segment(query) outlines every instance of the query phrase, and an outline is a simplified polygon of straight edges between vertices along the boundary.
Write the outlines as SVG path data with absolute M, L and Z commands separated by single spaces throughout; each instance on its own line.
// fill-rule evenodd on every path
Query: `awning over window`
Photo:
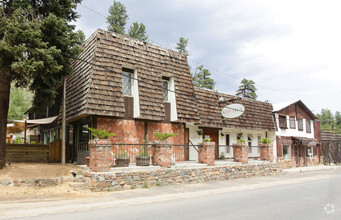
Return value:
M 292 137 L 292 138 L 294 142 L 294 144 L 298 144 L 303 145 L 312 146 L 317 144 L 317 140 L 313 138 L 297 137 Z

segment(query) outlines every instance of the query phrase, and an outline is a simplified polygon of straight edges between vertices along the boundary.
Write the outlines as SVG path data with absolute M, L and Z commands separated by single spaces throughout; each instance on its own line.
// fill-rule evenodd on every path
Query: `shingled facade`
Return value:
M 86 127 L 90 126 L 101 129 L 106 129 L 117 134 L 117 138 L 112 140 L 117 143 L 142 143 L 148 134 L 149 140 L 155 139 L 153 131 L 172 132 L 180 133 L 178 137 L 170 140 L 176 144 L 184 144 L 184 137 L 185 123 L 200 123 L 194 91 L 187 59 L 185 55 L 157 46 L 114 33 L 101 30 L 97 30 L 85 43 L 80 58 L 73 63 L 74 74 L 67 79 L 66 119 L 68 123 L 73 125 L 74 133 L 75 157 L 79 150 L 85 150 L 89 137 Z
M 259 139 L 263 137 L 275 139 L 275 127 L 272 115 L 272 104 L 233 96 L 206 90 L 194 88 L 191 80 L 191 76 L 186 56 L 180 53 L 114 33 L 98 30 L 84 43 L 84 49 L 79 58 L 72 63 L 74 74 L 67 79 L 66 119 L 68 124 L 73 128 L 72 149 L 72 160 L 78 160 L 83 157 L 88 150 L 88 143 L 90 136 L 87 127 L 105 129 L 117 135 L 111 141 L 122 144 L 142 144 L 147 138 L 151 142 L 156 139 L 154 135 L 155 131 L 174 133 L 178 133 L 178 136 L 170 138 L 171 143 L 179 145 L 191 145 L 188 153 L 186 150 L 186 158 L 196 160 L 198 157 L 197 152 L 193 146 L 201 142 L 205 138 L 209 137 L 216 145 L 216 159 L 223 152 L 227 157 L 233 155 L 231 145 L 239 138 L 245 138 L 249 146 L 249 157 L 259 157 Z M 245 111 L 240 117 L 227 119 L 221 116 L 221 109 L 230 103 L 238 103 L 245 106 Z
M 232 157 L 233 153 L 232 147 L 232 143 L 236 142 L 238 138 L 242 138 L 246 140 L 249 147 L 249 157 L 259 158 L 259 140 L 264 137 L 266 137 L 275 140 L 275 127 L 272 115 L 272 106 L 270 103 L 262 102 L 250 99 L 238 97 L 221 93 L 195 88 L 196 97 L 196 101 L 198 108 L 200 120 L 200 124 L 191 123 L 187 123 L 186 126 L 189 130 L 190 137 L 189 138 L 193 144 L 197 144 L 201 142 L 203 138 L 209 138 L 216 143 L 216 158 L 222 157 L 222 152 L 225 157 Z M 222 115 L 222 110 L 226 105 L 237 103 L 244 106 L 245 110 L 241 116 L 234 118 L 224 118 Z M 195 157 L 195 151 L 191 150 L 193 157 Z

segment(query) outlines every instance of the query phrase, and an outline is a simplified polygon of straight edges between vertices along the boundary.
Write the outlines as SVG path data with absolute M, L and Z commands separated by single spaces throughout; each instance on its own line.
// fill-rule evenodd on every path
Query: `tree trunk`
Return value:
M 0 70 L 0 169 L 2 169 L 5 165 L 6 145 L 6 137 L 7 121 L 9 104 L 10 92 L 10 88 L 11 84 L 10 79 L 11 77 L 10 72 L 10 68 L 8 67 L 2 67 Z

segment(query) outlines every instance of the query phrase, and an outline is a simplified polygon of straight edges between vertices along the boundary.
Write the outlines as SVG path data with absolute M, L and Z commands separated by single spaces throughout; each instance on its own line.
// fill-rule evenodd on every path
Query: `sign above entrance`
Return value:
M 221 114 L 224 118 L 236 118 L 240 116 L 244 113 L 245 109 L 245 107 L 241 104 L 237 103 L 233 103 L 226 106 L 222 109 Z

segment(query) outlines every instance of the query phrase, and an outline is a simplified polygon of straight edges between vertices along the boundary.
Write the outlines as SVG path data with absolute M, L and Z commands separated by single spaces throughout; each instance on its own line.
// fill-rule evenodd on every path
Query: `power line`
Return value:
M 284 93 L 293 95 L 298 96 L 307 96 L 314 97 L 318 96 L 322 97 L 327 95 L 318 94 L 314 94 L 300 93 L 288 91 L 283 92 L 283 90 L 280 91 L 277 89 L 270 88 L 257 83 L 257 87 L 260 88 L 270 91 L 279 93 L 283 94 Z M 197 63 L 197 67 L 200 64 L 210 69 L 223 75 L 231 78 L 240 82 L 242 79 L 233 75 L 229 74 L 225 72 L 215 68 L 216 67 L 209 66 L 205 64 L 200 63 L 198 60 L 190 59 L 192 58 L 187 57 L 187 59 Z M 106 16 L 105 16 L 99 12 L 89 7 L 88 7 L 82 3 L 80 3 L 83 7 L 102 17 L 106 18 Z M 166 48 L 168 48 L 167 47 L 159 43 L 149 39 L 149 42 L 158 46 L 160 46 Z

